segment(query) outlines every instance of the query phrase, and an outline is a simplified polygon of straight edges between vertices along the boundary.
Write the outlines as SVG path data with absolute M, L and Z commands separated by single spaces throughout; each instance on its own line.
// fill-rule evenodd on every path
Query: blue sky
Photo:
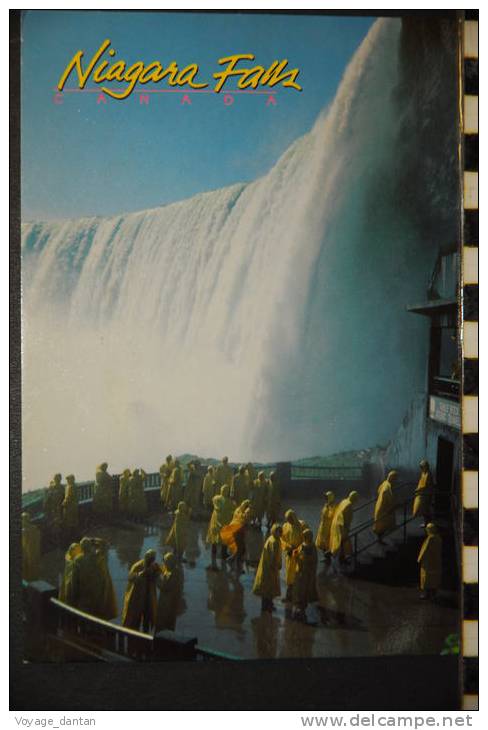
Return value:
M 293 140 L 309 130 L 320 111 L 331 102 L 346 66 L 375 19 L 371 18 L 271 15 L 74 11 L 27 11 L 22 18 L 22 219 L 27 220 L 114 214 L 153 207 L 236 182 L 252 180 L 266 172 Z M 256 63 L 266 67 L 276 59 L 288 58 L 290 68 L 299 67 L 302 92 L 277 86 L 277 106 L 265 106 L 266 96 L 237 95 L 233 106 L 224 107 L 222 95 L 191 95 L 192 106 L 182 105 L 182 94 L 151 94 L 149 106 L 141 105 L 136 93 L 124 101 L 111 100 L 105 105 L 96 103 L 97 94 L 65 94 L 62 104 L 54 104 L 54 90 L 64 68 L 75 52 L 83 48 L 88 59 L 108 37 L 117 52 L 116 58 L 129 62 L 159 60 L 164 67 L 174 60 L 182 67 L 193 62 L 200 64 L 199 79 L 215 83 L 211 75 L 219 69 L 218 58 L 233 53 L 254 53 Z M 67 85 L 76 85 L 72 76 Z

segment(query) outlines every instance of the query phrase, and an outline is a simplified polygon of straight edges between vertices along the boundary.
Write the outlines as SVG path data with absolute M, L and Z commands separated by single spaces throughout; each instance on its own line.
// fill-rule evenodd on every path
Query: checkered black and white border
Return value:
M 464 678 L 463 710 L 478 710 L 478 620 L 479 616 L 478 597 L 478 244 L 478 27 L 478 11 L 465 11 L 461 47 L 461 94 L 463 199 L 462 254 L 462 307 L 461 311 L 463 372 L 462 411 L 463 435 L 463 467 L 462 490 L 463 520 L 463 616 L 462 647 Z

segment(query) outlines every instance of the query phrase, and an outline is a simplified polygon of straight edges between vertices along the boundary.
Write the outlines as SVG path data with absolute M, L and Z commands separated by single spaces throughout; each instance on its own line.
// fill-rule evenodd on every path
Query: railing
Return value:
M 263 471 L 266 477 L 269 478 L 270 474 L 274 471 L 276 470 L 276 464 L 268 464 L 264 465 L 256 464 L 254 466 L 256 473 Z M 237 467 L 240 465 L 236 465 Z
M 183 636 L 171 631 L 161 631 L 155 635 L 127 628 L 98 618 L 66 604 L 55 598 L 50 598 L 47 625 L 51 642 L 60 647 L 62 651 L 87 655 L 102 661 L 159 661 L 181 659 L 197 661 L 236 660 L 241 658 L 229 654 L 198 646 L 196 638 Z
M 96 654 L 98 651 L 102 655 L 107 652 L 129 660 L 147 660 L 153 658 L 155 653 L 154 646 L 154 637 L 148 634 L 126 628 L 95 617 L 68 605 L 52 597 L 50 602 L 53 613 L 52 622 L 56 638 L 68 642 L 72 641 L 84 648 Z
M 417 485 L 415 482 L 409 482 L 398 483 L 394 488 L 394 493 L 397 499 L 399 494 L 404 492 L 407 488 L 411 490 L 415 490 Z M 374 509 L 377 499 L 377 495 L 366 502 L 363 503 L 354 509 L 354 515 L 357 516 L 361 512 L 367 508 Z M 368 518 L 363 522 L 357 525 L 355 529 L 360 530 L 364 527 L 371 526 L 375 519 Z
M 460 385 L 459 381 L 454 379 L 440 376 L 433 376 L 431 383 L 430 392 L 435 395 L 446 397 L 451 399 L 458 400 L 459 398 Z
M 151 473 L 146 475 L 146 478 L 144 484 L 144 489 L 149 491 L 150 490 L 160 490 L 160 475 L 157 471 L 156 473 Z
M 94 488 L 94 482 L 82 482 L 76 484 L 78 499 L 79 503 L 88 502 L 93 500 Z
M 362 478 L 362 466 L 338 466 L 334 467 L 292 464 L 291 469 L 291 479 L 341 480 L 357 480 Z
M 362 478 L 362 466 L 338 466 L 334 467 L 291 464 L 290 475 L 292 480 L 318 480 L 356 481 Z M 23 508 L 30 513 L 32 518 L 42 518 L 44 496 L 45 490 L 38 490 L 39 494 L 34 497 L 29 496 L 30 492 L 23 496 Z M 93 501 L 94 487 L 93 480 L 76 483 L 79 504 L 85 504 Z M 144 490 L 151 493 L 160 489 L 160 472 L 147 473 L 144 484 Z M 256 471 L 264 471 L 269 478 L 269 473 L 277 468 L 277 464 L 254 464 Z M 114 479 L 120 479 L 119 475 L 114 475 Z
M 348 537 L 352 542 L 352 548 L 354 559 L 357 559 L 358 555 L 378 544 L 378 540 L 376 537 L 370 542 L 365 545 L 359 545 L 358 536 L 367 530 L 372 530 L 375 522 L 374 518 L 357 529 Z M 407 525 L 415 519 L 414 517 L 407 517 L 407 512 L 414 500 L 414 495 L 400 504 L 391 509 L 387 514 L 397 513 L 401 508 L 403 512 L 403 520 L 389 531 L 388 536 L 403 528 L 403 545 L 407 540 Z
M 204 661 L 219 660 L 239 660 L 239 657 L 198 645 L 197 638 L 185 636 L 173 631 L 165 630 L 153 634 L 131 629 L 94 616 L 57 599 L 57 589 L 46 581 L 29 582 L 22 580 L 22 587 L 24 620 L 29 636 L 27 653 L 32 661 L 52 661 L 56 656 L 76 660 L 88 658 L 93 661 L 123 661 L 121 662 L 180 660 Z
M 197 661 L 216 661 L 214 660 L 239 661 L 243 658 L 223 652 L 218 651 L 196 645 L 195 649 L 196 657 Z

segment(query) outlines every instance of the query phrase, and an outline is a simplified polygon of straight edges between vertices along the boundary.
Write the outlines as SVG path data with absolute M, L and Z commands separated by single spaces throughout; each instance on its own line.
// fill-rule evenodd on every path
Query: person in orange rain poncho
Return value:
M 157 608 L 155 631 L 170 630 L 174 631 L 176 626 L 176 620 L 182 599 L 184 578 L 183 569 L 176 559 L 174 553 L 166 553 L 163 558 L 163 562 L 161 568 L 161 573 L 157 576 L 156 584 L 159 589 L 159 596 Z
M 294 511 L 290 509 L 285 514 L 285 523 L 283 524 L 281 537 L 282 541 L 282 547 L 285 554 L 285 561 L 286 591 L 285 601 L 290 602 L 292 599 L 292 588 L 295 578 L 297 566 L 295 551 L 303 541 L 303 528 Z
M 207 544 L 211 544 L 211 568 L 216 571 L 217 567 L 216 559 L 217 557 L 217 546 L 221 545 L 221 557 L 224 561 L 227 556 L 227 547 L 224 543 L 221 536 L 221 530 L 232 521 L 235 506 L 229 495 L 230 491 L 229 485 L 225 484 L 220 488 L 220 493 L 212 498 L 213 509 L 208 528 L 206 539 Z
M 318 595 L 316 585 L 316 578 L 318 558 L 317 549 L 313 541 L 313 532 L 309 529 L 305 529 L 303 533 L 303 543 L 295 550 L 296 568 L 296 574 L 292 589 L 292 599 L 294 610 L 294 618 L 305 621 L 306 619 L 306 609 L 309 603 L 318 601 Z
M 273 598 L 280 596 L 281 591 L 280 586 L 280 572 L 282 564 L 281 532 L 282 530 L 280 524 L 273 524 L 270 535 L 264 545 L 257 570 L 253 587 L 253 591 L 256 595 L 261 596 L 261 611 L 274 611 Z
M 231 555 L 228 561 L 233 567 L 238 577 L 242 574 L 242 566 L 246 551 L 246 540 L 245 538 L 247 525 L 252 521 L 253 514 L 250 500 L 244 500 L 240 506 L 235 509 L 231 522 L 221 530 L 221 536 L 222 542 L 229 550 Z
M 40 575 L 41 545 L 41 534 L 39 528 L 35 525 L 31 523 L 31 519 L 29 513 L 25 512 L 21 514 L 22 552 L 22 579 L 28 581 L 34 581 L 38 579 Z
M 387 476 L 386 480 L 382 482 L 378 489 L 378 494 L 375 506 L 373 530 L 377 536 L 379 544 L 384 544 L 383 536 L 394 529 L 396 524 L 395 509 L 395 498 L 393 492 L 393 488 L 397 480 L 398 475 L 396 471 L 390 471 Z
M 323 508 L 315 542 L 317 548 L 323 551 L 327 557 L 330 553 L 330 532 L 333 519 L 335 512 L 337 506 L 335 502 L 335 494 L 331 491 L 327 491 L 324 496 L 326 497 L 326 502 Z
M 352 491 L 348 496 L 339 503 L 333 517 L 330 532 L 330 539 L 329 543 L 330 549 L 333 559 L 333 564 L 335 572 L 340 572 L 340 564 L 351 555 L 352 550 L 349 538 L 349 533 L 353 517 L 353 506 L 357 501 L 359 497 L 357 491 Z
M 419 465 L 420 469 L 420 475 L 415 494 L 415 498 L 413 504 L 412 513 L 413 517 L 422 517 L 424 526 L 429 522 L 434 485 L 433 480 L 428 461 L 422 460 Z
M 188 532 L 190 524 L 190 511 L 185 502 L 180 501 L 174 514 L 174 518 L 172 526 L 167 538 L 166 544 L 173 547 L 177 560 L 184 560 L 183 556 L 187 546 L 188 538 Z
M 161 568 L 156 561 L 156 551 L 148 550 L 142 559 L 133 564 L 129 572 L 128 583 L 124 598 L 124 604 L 122 614 L 122 626 L 140 631 L 141 623 L 143 632 L 148 632 L 155 626 L 157 611 L 157 598 L 156 591 L 157 579 L 161 572 Z
M 419 553 L 417 562 L 420 564 L 420 589 L 422 592 L 420 597 L 424 599 L 434 599 L 442 581 L 442 540 L 438 532 L 436 525 L 432 523 L 428 523 L 426 527 L 427 536 L 423 542 Z

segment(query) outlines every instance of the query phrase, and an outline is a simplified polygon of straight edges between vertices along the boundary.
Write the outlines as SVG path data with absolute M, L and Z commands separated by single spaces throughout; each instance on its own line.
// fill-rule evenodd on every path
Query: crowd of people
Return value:
M 318 600 L 316 576 L 320 550 L 333 573 L 341 573 L 353 557 L 350 536 L 354 507 L 360 497 L 355 490 L 337 503 L 333 492 L 327 490 L 315 539 L 309 525 L 288 508 L 281 523 L 282 499 L 277 472 L 256 471 L 251 463 L 233 470 L 225 456 L 218 465 L 203 469 L 199 462 L 189 463 L 186 481 L 181 463 L 170 454 L 160 468 L 160 508 L 171 517 L 171 526 L 164 542 L 168 549 L 158 563 L 156 551 L 150 549 L 130 567 L 121 615 L 122 624 L 130 629 L 148 631 L 174 630 L 183 598 L 185 552 L 192 520 L 208 520 L 206 539 L 211 558 L 209 569 L 232 571 L 238 580 L 248 560 L 246 537 L 249 530 L 266 528 L 266 536 L 257 566 L 252 590 L 261 600 L 262 612 L 273 612 L 275 599 L 282 595 L 281 572 L 284 564 L 284 600 L 292 619 L 307 621 L 307 606 Z M 60 600 L 82 611 L 107 620 L 118 618 L 117 601 L 108 565 L 108 543 L 100 538 L 86 536 L 70 544 L 66 552 L 64 572 L 59 593 Z M 423 519 L 426 532 L 419 554 L 421 598 L 433 598 L 441 583 L 442 563 L 442 542 L 437 527 L 431 521 L 433 482 L 429 464 L 422 460 L 411 516 Z M 61 474 L 56 474 L 46 491 L 44 499 L 45 518 L 50 530 L 62 538 L 74 535 L 79 527 L 78 498 L 74 475 L 68 475 L 63 486 Z M 125 469 L 119 478 L 119 512 L 127 518 L 142 519 L 147 511 L 144 483 L 147 476 L 143 469 Z M 378 489 L 374 513 L 373 529 L 380 544 L 395 527 L 397 471 L 390 471 Z M 28 514 L 22 513 L 23 578 L 30 581 L 40 577 L 41 533 Z M 110 516 L 113 509 L 114 483 L 104 462 L 96 470 L 92 506 L 94 518 Z

